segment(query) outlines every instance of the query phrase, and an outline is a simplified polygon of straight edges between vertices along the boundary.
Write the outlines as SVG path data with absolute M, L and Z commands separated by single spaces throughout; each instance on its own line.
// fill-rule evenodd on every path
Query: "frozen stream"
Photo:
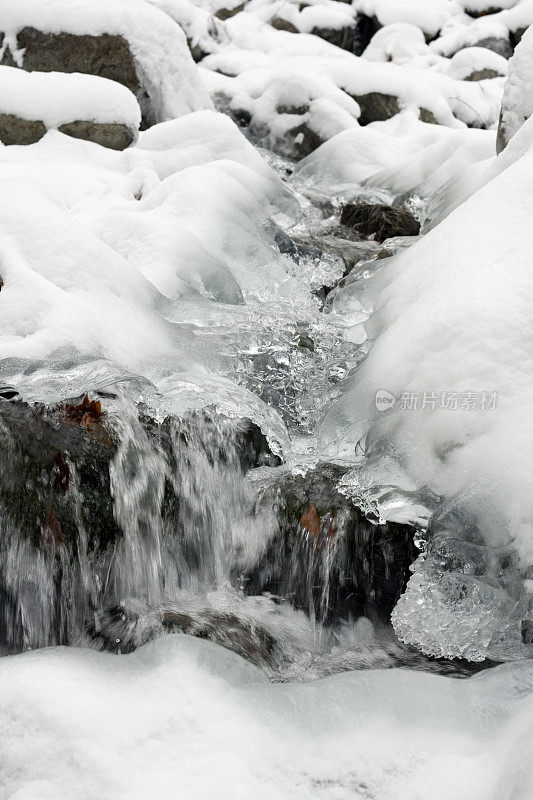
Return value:
M 479 670 L 479 664 L 430 658 L 400 643 L 388 622 L 409 571 L 435 498 L 401 490 L 387 498 L 398 520 L 386 526 L 371 495 L 345 476 L 360 456 L 325 464 L 315 431 L 369 349 L 359 325 L 369 317 L 363 282 L 385 262 L 383 259 L 413 242 L 389 240 L 385 246 L 339 238 L 338 199 L 315 191 L 297 195 L 304 216 L 294 215 L 295 196 L 256 165 L 254 192 L 269 192 L 274 211 L 269 217 L 255 210 L 250 194 L 230 175 L 248 168 L 191 166 L 179 180 L 128 173 L 127 197 L 96 202 L 84 186 L 71 188 L 71 217 L 81 223 L 60 241 L 89 270 L 78 314 L 52 290 L 46 299 L 54 311 L 32 332 L 29 323 L 2 363 L 2 473 L 7 498 L 1 520 L 0 796 L 2 800 L 157 798 L 323 798 L 328 800 L 530 800 L 533 668 L 527 660 Z M 28 210 L 24 193 L 10 195 L 4 216 L 16 234 L 27 225 L 38 243 L 27 258 L 68 294 L 72 276 L 61 274 L 62 252 L 54 251 L 59 267 L 37 245 L 48 244 L 67 217 L 46 198 Z M 204 236 L 191 242 L 177 279 L 160 267 L 172 247 L 162 234 L 181 224 Z M 214 206 L 212 231 L 191 199 L 202 189 Z M 43 172 L 63 156 L 52 137 L 42 141 Z M 100 247 L 102 240 L 138 267 L 134 277 Z M 202 184 L 202 169 L 235 206 L 227 208 Z M 9 251 L 5 294 L 20 262 Z M 475 651 L 481 667 L 492 667 L 483 650 Z M 122 326 L 115 323 L 115 304 L 127 315 Z M 335 290 L 347 270 L 343 255 L 355 271 Z M 123 167 L 110 158 L 109 175 Z M 78 348 L 63 333 L 79 335 Z

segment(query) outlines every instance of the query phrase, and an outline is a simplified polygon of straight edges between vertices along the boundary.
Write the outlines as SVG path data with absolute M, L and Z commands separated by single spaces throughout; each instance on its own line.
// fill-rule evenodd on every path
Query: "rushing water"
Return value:
M 38 437 L 57 436 L 50 446 L 55 466 L 46 474 L 46 458 L 33 469 L 27 462 L 25 435 L 14 424 L 18 398 L 7 391 L 3 400 L 15 413 L 0 415 L 3 477 L 8 499 L 1 517 L 0 557 L 3 606 L 0 639 L 6 653 L 69 642 L 126 653 L 165 632 L 179 630 L 218 642 L 256 662 L 276 680 L 298 680 L 361 667 L 403 665 L 463 674 L 464 666 L 428 660 L 399 644 L 386 621 L 406 578 L 401 572 L 414 558 L 411 529 L 382 535 L 378 520 L 367 521 L 350 503 L 348 491 L 339 492 L 345 467 L 319 465 L 314 430 L 324 408 L 339 394 L 343 381 L 365 356 L 365 346 L 346 337 L 348 321 L 326 292 L 340 282 L 348 261 L 363 264 L 361 275 L 375 267 L 378 248 L 374 242 L 358 244 L 338 238 L 336 203 L 312 193 L 300 197 L 306 216 L 289 237 L 280 228 L 274 232 L 288 271 L 306 291 L 300 299 L 259 300 L 242 305 L 182 303 L 165 311 L 173 323 L 194 328 L 195 345 L 203 352 L 217 352 L 220 378 L 183 378 L 168 369 L 156 382 L 125 373 L 106 361 L 86 361 L 72 353 L 59 353 L 54 363 L 3 362 L 3 375 L 25 400 L 46 402 L 42 412 L 25 411 L 30 427 L 40 418 Z M 89 390 L 102 402 L 103 418 L 82 432 L 83 446 L 76 440 L 76 457 L 61 452 L 62 430 L 73 435 L 65 419 L 65 401 Z M 20 475 L 27 476 L 28 513 L 12 513 L 9 503 L 21 503 Z M 282 174 L 287 164 L 271 159 Z M 358 312 L 362 321 L 369 314 L 361 304 Z

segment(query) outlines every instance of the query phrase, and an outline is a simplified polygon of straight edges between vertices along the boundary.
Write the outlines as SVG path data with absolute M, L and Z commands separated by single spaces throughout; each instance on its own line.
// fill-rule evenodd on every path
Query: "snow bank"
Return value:
M 479 658 L 491 653 L 521 650 L 521 621 L 531 615 L 524 579 L 533 567 L 533 507 L 529 485 L 533 448 L 531 427 L 525 423 L 533 412 L 533 342 L 527 321 L 533 296 L 533 281 L 530 267 L 533 242 L 529 221 L 533 208 L 533 150 L 525 145 L 526 123 L 511 153 L 498 157 L 491 179 L 411 249 L 397 256 L 367 284 L 365 308 L 374 312 L 364 327 L 373 347 L 343 398 L 326 414 L 321 431 L 323 447 L 330 456 L 353 460 L 357 442 L 366 442 L 369 480 L 387 503 L 383 485 L 395 485 L 407 496 L 420 490 L 450 501 L 442 535 L 452 538 L 459 563 L 466 557 L 461 548 L 473 545 L 489 555 L 475 557 L 475 577 L 460 602 L 459 588 L 467 581 L 460 567 L 437 568 L 441 554 L 420 563 L 398 611 L 396 625 L 401 637 L 432 653 Z M 385 414 L 375 407 L 377 391 L 386 390 L 398 399 Z M 497 553 L 507 553 L 505 567 L 490 566 Z M 472 630 L 484 633 L 472 641 Z
M 523 124 L 533 113 L 533 28 L 526 31 L 509 64 L 509 77 L 505 85 L 503 97 L 500 124 L 498 135 L 498 153 L 502 150 Z
M 3 0 L 0 6 L 0 29 L 5 35 L 1 56 L 6 45 L 15 50 L 15 57 L 23 60 L 24 53 L 16 51 L 16 34 L 25 27 L 32 27 L 47 33 L 66 33 L 96 36 L 103 34 L 115 34 L 123 36 L 127 40 L 134 58 L 141 86 L 149 93 L 158 121 L 163 121 L 192 111 L 210 107 L 210 102 L 199 79 L 182 31 L 168 16 L 142 0 L 79 0 L 73 3 L 69 0 L 48 0 L 45 4 L 31 0 Z
M 56 73 L 26 72 L 16 68 L 0 66 L 0 113 L 15 115 L 24 119 L 42 121 L 46 128 L 57 128 L 64 123 L 80 120 L 102 123 L 112 123 L 125 125 L 134 131 L 138 130 L 141 119 L 141 112 L 135 96 L 125 87 L 113 81 L 91 75 Z
M 359 193 L 361 186 L 383 190 L 393 195 L 409 192 L 424 197 L 429 197 L 459 170 L 489 157 L 494 151 L 495 132 L 466 129 L 457 130 L 420 122 L 414 114 L 404 112 L 391 120 L 345 131 L 332 138 L 296 166 L 292 180 L 297 185 L 312 185 L 334 195 L 353 196 Z
M 352 672 L 302 685 L 267 684 L 260 671 L 214 644 L 181 636 L 166 636 L 128 656 L 116 656 L 67 648 L 55 648 L 0 660 L 0 733 L 3 743 L 4 796 L 27 800 L 115 798 L 169 798 L 178 795 L 194 800 L 259 797 L 266 800 L 369 796 L 377 797 L 482 800 L 523 800 L 532 781 L 530 751 L 533 677 L 530 663 L 502 666 L 465 681 L 402 670 Z

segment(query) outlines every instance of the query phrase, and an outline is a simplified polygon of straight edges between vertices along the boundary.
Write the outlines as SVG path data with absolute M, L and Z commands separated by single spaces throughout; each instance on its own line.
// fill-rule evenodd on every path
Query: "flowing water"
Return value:
M 339 394 L 344 380 L 364 357 L 367 344 L 350 341 L 345 332 L 354 322 L 353 311 L 348 321 L 326 293 L 343 278 L 347 255 L 363 275 L 375 268 L 378 245 L 362 241 L 354 257 L 354 243 L 339 237 L 335 199 L 300 195 L 306 215 L 290 237 L 279 228 L 274 233 L 289 275 L 303 288 L 300 299 L 255 300 L 244 305 L 205 304 L 190 300 L 166 309 L 167 320 L 193 332 L 193 346 L 204 352 L 217 352 L 218 377 L 184 377 L 167 367 L 155 378 L 130 375 L 109 363 L 62 352 L 50 365 L 9 360 L 2 363 L 2 378 L 20 394 L 5 390 L 1 401 L 2 480 L 7 492 L 0 521 L 0 589 L 4 611 L 0 623 L 0 646 L 8 653 L 65 643 L 127 653 L 164 633 L 178 630 L 216 641 L 259 665 L 275 680 L 301 680 L 357 668 L 403 665 L 461 675 L 472 671 L 466 664 L 427 659 L 398 643 L 387 620 L 408 576 L 399 574 L 414 560 L 414 528 L 391 528 L 385 536 L 380 520 L 356 510 L 342 486 L 346 465 L 320 465 L 314 430 L 323 410 Z M 50 453 L 28 466 L 24 431 L 6 408 L 17 409 L 20 399 L 44 402 L 31 412 L 24 406 L 31 437 L 43 440 Z M 73 408 L 87 390 L 102 404 L 103 417 L 74 429 L 65 402 Z M 287 164 L 271 158 L 281 174 L 287 171 Z M 62 450 L 61 435 L 76 438 Z M 358 321 L 369 315 L 360 303 Z

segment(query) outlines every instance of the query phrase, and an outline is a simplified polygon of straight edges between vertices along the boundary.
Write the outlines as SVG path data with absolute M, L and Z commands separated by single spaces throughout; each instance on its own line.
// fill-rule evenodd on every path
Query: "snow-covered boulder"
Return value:
M 451 58 L 446 71 L 452 77 L 456 79 L 470 81 L 476 81 L 489 79 L 497 77 L 505 77 L 508 73 L 508 61 L 501 55 L 491 50 L 484 47 L 469 47 L 460 50 Z
M 91 141 L 116 150 L 123 150 L 136 140 L 141 119 L 141 112 L 135 96 L 125 87 L 113 81 L 91 75 L 56 73 L 26 72 L 12 67 L 0 66 L 0 140 L 4 145 L 31 144 L 39 140 L 50 129 L 56 129 L 68 135 Z
M 525 32 L 509 65 L 509 76 L 505 86 L 497 138 L 497 153 L 501 152 L 523 124 L 533 113 L 533 26 Z
M 44 4 L 35 0 L 4 0 L 0 5 L 0 31 L 4 33 L 0 51 L 0 63 L 25 69 L 29 71 L 87 73 L 111 79 L 123 84 L 136 95 L 142 108 L 145 125 L 173 118 L 192 111 L 212 107 L 200 80 L 188 49 L 185 34 L 170 17 L 142 0 L 80 0 L 74 3 L 69 0 L 48 0 Z

